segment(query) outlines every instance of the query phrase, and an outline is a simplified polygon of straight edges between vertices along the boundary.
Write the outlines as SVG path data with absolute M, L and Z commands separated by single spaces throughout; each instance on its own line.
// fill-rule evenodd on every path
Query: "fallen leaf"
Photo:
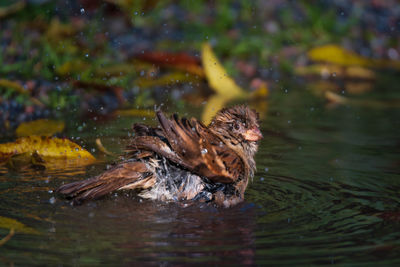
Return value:
M 165 67 L 169 67 L 177 69 L 197 75 L 203 78 L 204 74 L 203 70 L 201 67 L 199 58 L 190 55 L 186 53 L 181 52 L 177 53 L 163 52 L 145 52 L 143 53 L 139 53 L 134 56 L 136 59 L 147 62 L 152 63 L 159 66 Z
M 16 131 L 16 135 L 19 137 L 30 136 L 35 135 L 46 136 L 50 136 L 56 133 L 59 133 L 63 131 L 65 127 L 65 123 L 62 121 L 53 120 L 45 119 L 41 119 L 33 121 L 21 123 L 17 128 Z
M 77 165 L 84 165 L 94 163 L 96 160 L 90 153 L 75 143 L 67 139 L 63 139 L 52 137 L 28 136 L 30 137 L 23 137 L 19 138 L 14 142 L 0 144 L 0 161 L 4 160 L 4 158 L 8 159 L 12 156 L 18 154 L 29 153 L 33 155 L 35 152 L 39 156 L 46 162 L 59 159 L 68 160 L 76 160 Z
M 18 171 L 23 170 L 27 168 L 36 167 L 36 169 L 41 168 L 39 169 L 43 169 L 45 168 L 44 164 L 45 162 L 36 152 L 32 153 L 26 152 L 27 153 L 15 154 L 9 157 L 5 164 L 9 169 L 12 169 Z
M 392 68 L 400 70 L 400 61 L 389 60 L 381 59 L 373 59 L 364 57 L 354 52 L 345 49 L 341 47 L 336 45 L 332 44 L 318 47 L 312 49 L 308 52 L 308 56 L 315 61 L 320 61 L 337 64 L 343 66 L 356 66 L 378 68 Z
M 10 240 L 15 233 L 15 232 L 14 228 L 11 228 L 9 234 L 0 240 L 0 247 L 4 245 L 4 244 Z
M 390 101 L 379 101 L 375 100 L 359 99 L 354 99 L 341 96 L 335 93 L 330 91 L 326 91 L 324 95 L 327 100 L 334 104 L 348 105 L 364 107 L 373 108 L 399 108 L 400 106 L 400 101 L 398 100 Z
M 9 218 L 1 216 L 0 217 L 0 228 L 10 229 L 14 229 L 14 231 L 18 233 L 31 234 L 38 234 L 40 233 L 36 230 L 25 225 L 14 219 Z
M 335 45 L 326 45 L 311 49 L 308 53 L 308 55 L 312 60 L 317 61 L 322 61 L 347 66 L 351 65 L 364 66 L 370 66 L 371 64 L 370 60 L 359 55 L 353 52 L 347 50 L 339 46 Z
M 266 82 L 259 80 L 252 85 L 257 87 L 256 90 L 251 93 L 245 91 L 234 82 L 233 78 L 229 77 L 226 71 L 213 53 L 211 46 L 207 43 L 204 43 L 202 49 L 202 62 L 209 85 L 217 94 L 211 96 L 204 107 L 202 115 L 202 121 L 206 124 L 208 124 L 219 110 L 224 107 L 229 103 L 235 100 L 249 100 L 256 101 L 260 100 L 265 102 L 266 98 L 269 93 L 268 87 Z
M 218 94 L 217 94 L 210 96 L 210 97 L 204 107 L 203 110 L 201 119 L 204 124 L 208 125 L 219 110 L 226 106 L 226 104 L 228 104 L 231 99 L 226 97 L 226 96 Z
M 114 157 L 117 155 L 107 150 L 103 145 L 100 139 L 98 137 L 96 140 L 96 144 L 99 150 L 103 153 L 110 156 L 114 156 Z
M 205 74 L 208 81 L 210 87 L 216 92 L 221 95 L 224 95 L 228 98 L 243 98 L 248 97 L 249 94 L 236 84 L 234 80 L 228 75 L 226 71 L 213 52 L 211 47 L 208 43 L 204 43 L 202 47 L 202 62 Z

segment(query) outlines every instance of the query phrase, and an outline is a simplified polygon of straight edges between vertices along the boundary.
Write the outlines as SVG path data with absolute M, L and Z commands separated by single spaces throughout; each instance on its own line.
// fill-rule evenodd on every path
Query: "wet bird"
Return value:
M 140 197 L 164 201 L 193 201 L 212 202 L 225 207 L 230 207 L 244 200 L 244 193 L 248 184 L 249 180 L 253 178 L 256 167 L 254 157 L 258 147 L 258 142 L 262 137 L 259 127 L 259 120 L 257 112 L 244 105 L 221 109 L 207 127 L 196 119 L 179 118 L 176 114 L 168 118 L 160 111 L 156 111 L 159 127 L 152 127 L 141 124 L 133 124 L 135 135 L 127 146 L 125 159 L 100 175 L 92 178 L 63 185 L 57 191 L 73 199 L 73 204 L 78 204 L 85 200 L 96 199 L 108 194 L 117 190 L 137 190 Z

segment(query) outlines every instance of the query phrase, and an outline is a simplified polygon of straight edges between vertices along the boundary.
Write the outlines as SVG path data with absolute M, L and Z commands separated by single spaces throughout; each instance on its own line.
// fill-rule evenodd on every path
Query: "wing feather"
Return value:
M 190 170 L 208 178 L 215 182 L 231 183 L 236 181 L 239 177 L 244 167 L 242 159 L 231 149 L 224 145 L 220 139 L 209 131 L 202 123 L 193 118 L 189 120 L 185 118 L 179 119 L 177 115 L 173 115 L 171 119 L 166 118 L 162 112 L 158 110 L 157 116 L 165 136 L 172 150 L 181 160 L 176 163 L 181 164 Z

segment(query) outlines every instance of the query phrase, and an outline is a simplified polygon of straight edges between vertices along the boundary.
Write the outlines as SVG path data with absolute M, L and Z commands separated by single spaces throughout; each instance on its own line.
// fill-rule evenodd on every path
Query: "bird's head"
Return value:
M 232 141 L 232 145 L 235 145 L 237 143 L 257 143 L 263 137 L 259 128 L 259 116 L 257 112 L 244 105 L 240 105 L 229 108 L 225 108 L 219 111 L 210 124 L 209 128 L 214 132 L 224 139 Z

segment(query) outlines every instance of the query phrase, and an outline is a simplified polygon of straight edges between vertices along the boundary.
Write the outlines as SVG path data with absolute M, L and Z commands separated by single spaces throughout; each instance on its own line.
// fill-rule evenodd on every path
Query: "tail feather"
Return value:
M 129 162 L 127 163 L 122 163 L 100 175 L 86 180 L 74 182 L 69 184 L 64 185 L 58 188 L 57 192 L 65 195 L 70 198 L 73 198 L 73 203 L 78 204 L 86 200 L 99 198 L 116 190 L 121 189 L 149 188 L 156 182 L 152 172 L 147 167 L 143 162 Z

